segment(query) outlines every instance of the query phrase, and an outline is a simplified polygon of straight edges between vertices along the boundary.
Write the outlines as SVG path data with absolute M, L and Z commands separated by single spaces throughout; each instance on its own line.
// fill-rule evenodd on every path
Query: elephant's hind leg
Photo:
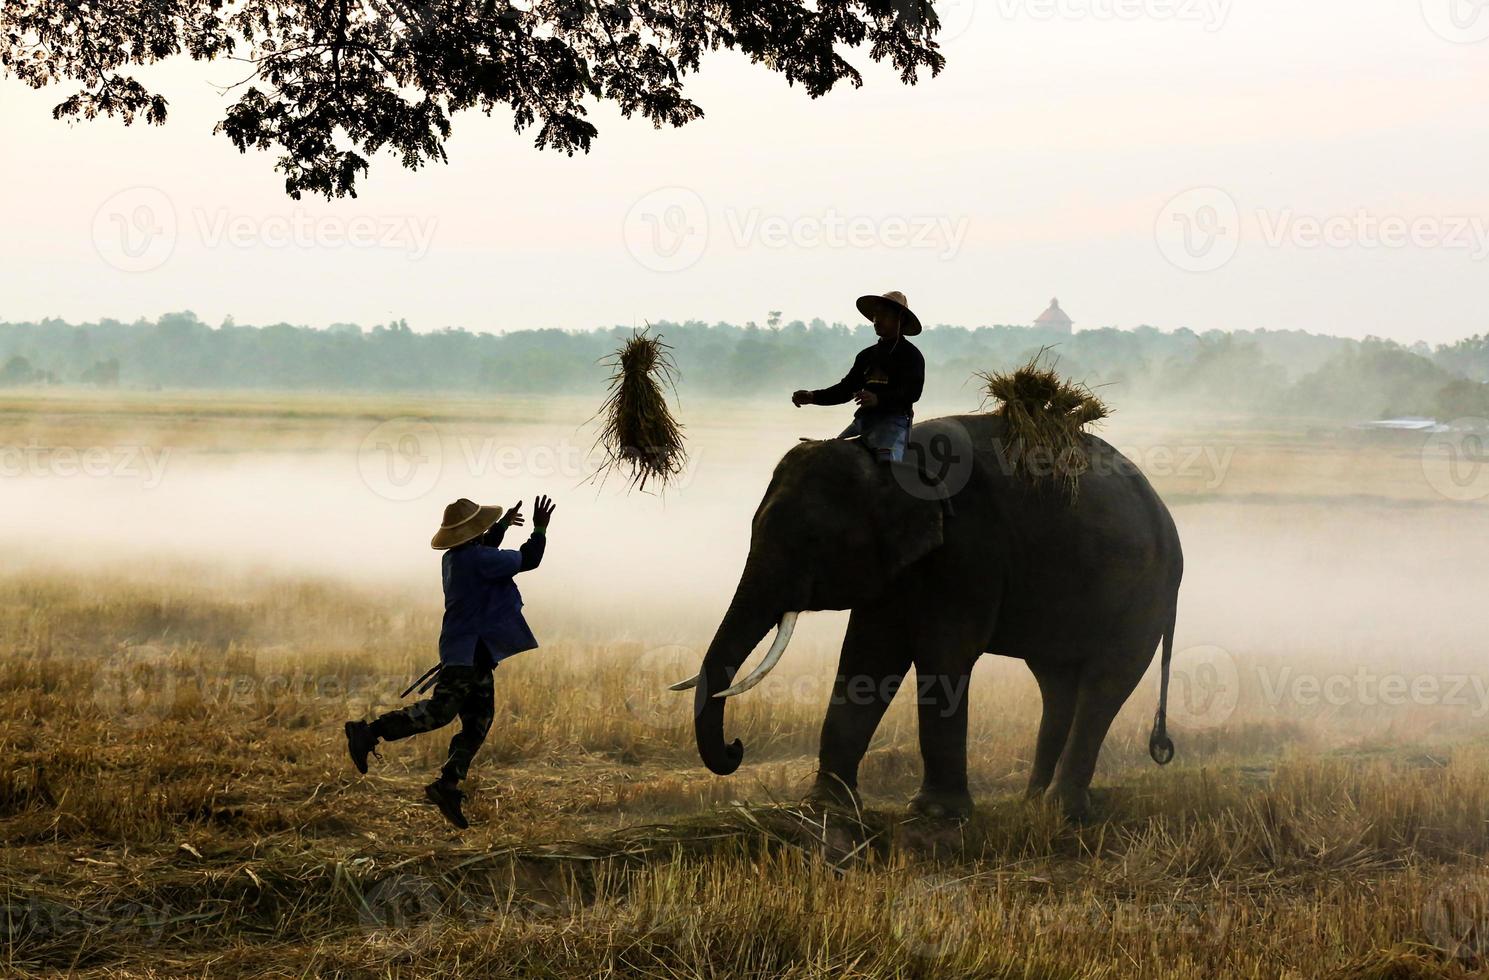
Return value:
M 1066 745 L 1075 713 L 1078 689 L 1078 669 L 1068 666 L 1029 663 L 1029 667 L 1039 685 L 1042 699 L 1042 713 L 1026 795 L 1031 799 L 1041 796 L 1050 785 L 1059 759 Z
M 1085 818 L 1089 808 L 1089 788 L 1100 752 L 1111 723 L 1143 675 L 1151 658 L 1151 645 L 1147 659 L 1120 651 L 1100 660 L 1088 661 L 1080 673 L 1072 722 L 1065 746 L 1056 765 L 1046 798 L 1059 805 L 1073 819 Z

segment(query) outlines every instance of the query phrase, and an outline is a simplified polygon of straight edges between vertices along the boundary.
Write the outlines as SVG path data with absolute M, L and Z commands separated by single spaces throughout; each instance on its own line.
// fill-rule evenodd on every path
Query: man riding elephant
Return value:
M 905 295 L 895 290 L 881 296 L 865 295 L 857 300 L 857 309 L 873 323 L 878 342 L 857 354 L 853 366 L 840 382 L 823 389 L 794 391 L 793 405 L 840 405 L 852 400 L 859 406 L 851 423 L 838 438 L 857 438 L 881 460 L 901 461 L 907 444 L 915 402 L 919 400 L 924 386 L 924 360 L 919 350 L 905 338 L 921 334 L 920 319 L 909 309 Z

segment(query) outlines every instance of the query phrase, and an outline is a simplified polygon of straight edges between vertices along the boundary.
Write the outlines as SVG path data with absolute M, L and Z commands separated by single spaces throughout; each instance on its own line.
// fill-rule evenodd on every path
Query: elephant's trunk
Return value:
M 709 769 L 718 775 L 729 775 L 737 769 L 743 757 L 743 744 L 737 739 L 725 745 L 723 729 L 726 699 L 716 695 L 730 688 L 742 663 L 768 631 L 787 611 L 766 592 L 751 586 L 752 578 L 747 571 L 706 653 L 694 692 L 695 734 L 700 757 Z

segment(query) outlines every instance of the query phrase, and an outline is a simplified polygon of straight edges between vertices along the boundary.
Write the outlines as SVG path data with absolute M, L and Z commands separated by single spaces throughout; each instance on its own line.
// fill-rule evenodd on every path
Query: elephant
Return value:
M 858 766 L 886 709 L 913 664 L 924 780 L 910 811 L 929 818 L 963 818 L 973 811 L 967 776 L 968 686 L 972 669 L 985 652 L 1024 660 L 1037 681 L 1043 704 L 1026 795 L 1044 798 L 1078 820 L 1088 813 L 1090 784 L 1109 726 L 1162 645 L 1160 696 L 1148 751 L 1161 766 L 1174 755 L 1164 722 L 1183 553 L 1171 514 L 1141 471 L 1107 442 L 1086 432 L 1080 436 L 1088 466 L 1070 495 L 1053 478 L 1033 479 L 1013 465 L 1017 449 L 1000 414 L 980 413 L 927 420 L 913 426 L 907 462 L 883 462 L 848 440 L 804 441 L 784 454 L 753 517 L 749 553 L 732 598 L 695 677 L 672 686 L 694 692 L 694 729 L 700 759 L 715 773 L 729 776 L 743 761 L 743 744 L 724 741 L 725 702 L 759 683 L 783 656 L 799 612 L 851 610 L 821 735 L 818 773 L 808 800 L 829 805 L 858 805 Z M 736 680 L 741 664 L 774 626 L 778 631 L 768 654 L 751 676 Z M 939 483 L 925 471 L 928 450 L 946 470 Z

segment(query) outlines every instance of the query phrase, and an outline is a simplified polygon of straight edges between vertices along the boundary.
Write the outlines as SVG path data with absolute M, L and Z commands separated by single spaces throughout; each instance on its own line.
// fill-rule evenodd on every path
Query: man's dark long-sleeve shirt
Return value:
M 522 613 L 523 602 L 513 576 L 539 566 L 546 546 L 546 534 L 536 528 L 519 550 L 499 549 L 506 528 L 498 523 L 479 540 L 447 550 L 442 557 L 442 576 L 445 600 L 445 611 L 439 646 L 441 663 L 468 666 L 474 663 L 478 641 L 483 641 L 497 662 L 538 645 Z
M 878 397 L 878 404 L 871 408 L 861 406 L 855 413 L 856 417 L 875 415 L 899 415 L 913 417 L 913 405 L 921 396 L 924 384 L 924 359 L 918 349 L 904 337 L 889 341 L 881 340 L 858 354 L 851 369 L 841 381 L 829 387 L 811 392 L 813 404 L 822 405 L 843 404 L 851 400 L 856 392 L 867 389 Z

